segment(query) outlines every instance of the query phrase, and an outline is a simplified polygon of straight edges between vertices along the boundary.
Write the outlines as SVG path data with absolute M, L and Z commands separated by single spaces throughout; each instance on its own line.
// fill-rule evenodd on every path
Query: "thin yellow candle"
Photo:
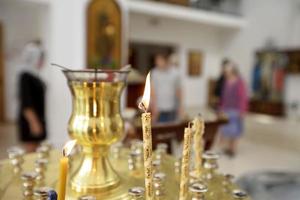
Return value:
M 145 199 L 148 200 L 152 200 L 153 198 L 153 179 L 152 158 L 152 141 L 151 120 L 151 113 L 147 112 L 148 106 L 149 108 L 150 98 L 150 74 L 148 73 L 146 80 L 145 88 L 144 93 L 142 100 L 139 105 L 139 108 L 143 110 L 144 112 L 141 116 L 142 123 L 143 137 L 144 160 L 145 186 Z
M 71 152 L 73 148 L 76 144 L 76 140 L 71 140 L 66 143 L 63 149 L 63 156 L 60 160 L 59 175 L 59 185 L 58 200 L 65 200 L 66 187 L 67 181 L 68 169 L 69 159 L 68 157 Z
M 193 143 L 195 159 L 195 171 L 197 176 L 199 177 L 201 173 L 202 159 L 203 150 L 204 146 L 203 136 L 205 127 L 204 119 L 200 116 L 198 117 L 196 117 L 193 121 L 193 126 L 192 128 L 194 132 L 194 138 Z
M 189 127 L 184 129 L 184 135 L 183 148 L 181 172 L 180 189 L 179 200 L 186 200 L 187 198 L 188 191 L 189 175 L 189 167 L 190 159 L 191 133 L 191 128 Z

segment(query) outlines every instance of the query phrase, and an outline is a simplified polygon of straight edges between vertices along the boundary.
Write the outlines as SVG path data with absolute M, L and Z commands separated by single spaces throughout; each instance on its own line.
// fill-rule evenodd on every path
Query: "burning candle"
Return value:
M 197 117 L 193 120 L 193 124 L 194 138 L 193 144 L 195 157 L 195 170 L 197 177 L 200 177 L 201 171 L 202 161 L 203 145 L 204 147 L 203 137 L 205 125 L 203 118 L 200 116 L 198 117 Z
M 60 160 L 59 177 L 59 193 L 58 200 L 65 200 L 66 186 L 68 170 L 68 164 L 69 160 L 68 156 L 69 156 L 73 148 L 76 144 L 76 140 L 71 140 L 66 143 L 63 149 L 63 156 Z
M 188 192 L 189 174 L 190 153 L 191 139 L 191 128 L 189 127 L 187 128 L 185 128 L 184 133 L 183 150 L 182 159 L 181 170 L 180 189 L 179 200 L 186 200 L 186 199 Z
M 146 80 L 144 92 L 142 100 L 139 105 L 139 108 L 143 110 L 144 112 L 141 116 L 142 123 L 143 137 L 144 162 L 145 184 L 145 196 L 146 200 L 152 200 L 153 196 L 153 183 L 152 156 L 152 141 L 151 120 L 151 113 L 147 112 L 148 106 L 149 108 L 150 98 L 150 74 L 148 73 Z

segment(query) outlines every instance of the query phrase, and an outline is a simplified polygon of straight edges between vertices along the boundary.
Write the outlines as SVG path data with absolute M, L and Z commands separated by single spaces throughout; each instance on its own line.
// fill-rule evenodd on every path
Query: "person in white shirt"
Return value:
M 182 115 L 181 87 L 180 76 L 178 69 L 170 65 L 168 61 L 168 56 L 163 54 L 157 54 L 155 57 L 155 68 L 151 71 L 152 89 L 151 106 L 153 118 L 153 121 L 161 123 L 166 122 L 171 122 L 175 121 L 181 117 Z

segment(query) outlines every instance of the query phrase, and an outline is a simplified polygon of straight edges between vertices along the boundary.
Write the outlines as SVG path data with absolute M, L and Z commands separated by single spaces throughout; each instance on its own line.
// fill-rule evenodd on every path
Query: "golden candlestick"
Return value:
M 122 137 L 124 128 L 123 121 L 120 112 L 120 99 L 121 93 L 124 87 L 128 71 L 102 70 L 90 70 L 76 71 L 64 70 L 73 99 L 73 111 L 70 119 L 68 128 L 69 134 L 72 138 L 76 139 L 78 144 L 82 146 L 83 158 L 78 168 L 71 178 L 71 188 L 78 193 L 97 193 L 111 190 L 119 185 L 120 179 L 118 175 L 112 167 L 108 159 L 109 148 L 111 144 L 115 143 Z

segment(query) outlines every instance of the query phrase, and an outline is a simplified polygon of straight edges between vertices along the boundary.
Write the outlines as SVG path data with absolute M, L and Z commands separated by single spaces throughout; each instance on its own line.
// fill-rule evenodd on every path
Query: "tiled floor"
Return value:
M 220 161 L 220 167 L 223 172 L 235 174 L 236 176 L 255 170 L 270 170 L 270 169 L 294 171 L 296 170 L 300 171 L 300 121 L 272 118 L 260 115 L 248 115 L 246 118 L 245 134 L 240 143 L 239 147 L 239 151 L 236 157 L 232 159 L 222 157 Z M 18 144 L 17 139 L 15 126 L 11 124 L 0 125 L 0 159 L 1 159 L 6 157 L 6 150 L 9 146 Z
M 220 162 L 221 170 L 225 172 L 232 173 L 238 176 L 245 173 L 257 170 L 268 170 L 291 171 L 300 171 L 300 121 L 287 120 L 267 117 L 262 115 L 248 115 L 246 119 L 245 135 L 241 140 L 239 147 L 239 151 L 237 155 L 234 159 L 230 159 L 222 157 Z

